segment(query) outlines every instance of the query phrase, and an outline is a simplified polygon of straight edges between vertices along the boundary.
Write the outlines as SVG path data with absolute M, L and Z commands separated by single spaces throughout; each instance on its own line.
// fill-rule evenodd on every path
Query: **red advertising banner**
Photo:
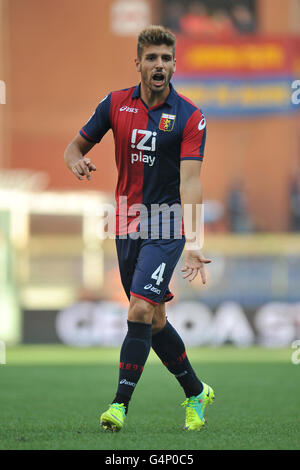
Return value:
M 252 36 L 221 40 L 202 40 L 191 38 L 179 37 L 177 43 L 177 70 L 176 74 L 180 76 L 185 75 L 201 77 L 216 77 L 247 78 L 295 76 L 300 75 L 300 40 L 297 38 L 275 38 Z

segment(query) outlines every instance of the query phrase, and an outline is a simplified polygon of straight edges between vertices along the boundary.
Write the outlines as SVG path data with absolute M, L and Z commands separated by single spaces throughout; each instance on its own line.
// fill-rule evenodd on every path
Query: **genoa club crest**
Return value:
M 159 129 L 163 131 L 171 131 L 173 130 L 175 121 L 176 115 L 172 115 L 164 113 L 162 113 L 162 114 L 159 125 Z

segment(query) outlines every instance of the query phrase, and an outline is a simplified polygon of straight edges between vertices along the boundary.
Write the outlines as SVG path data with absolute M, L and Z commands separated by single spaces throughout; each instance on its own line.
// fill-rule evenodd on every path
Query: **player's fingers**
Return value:
M 86 176 L 89 180 L 90 179 L 90 175 L 89 168 L 84 159 L 77 164 L 80 165 L 80 167 L 83 173 L 82 174 Z
M 199 269 L 197 268 L 193 269 L 193 270 L 190 276 L 189 282 L 193 281 L 198 274 Z
M 211 260 L 207 259 L 203 257 L 200 257 L 200 261 L 205 264 L 207 264 L 211 263 Z
M 83 159 L 87 166 L 90 171 L 96 171 L 96 166 L 92 163 L 90 159 L 86 157 L 83 158 L 85 159 Z
M 183 276 L 183 279 L 185 279 L 190 276 L 193 270 L 192 268 L 188 268 L 187 267 L 186 272 Z
M 84 176 L 84 171 L 82 167 L 80 162 L 76 163 L 76 165 L 74 165 L 73 169 L 76 169 L 77 173 L 82 176 Z
M 72 171 L 76 177 L 80 180 L 82 180 L 83 179 L 81 174 L 75 165 L 72 169 Z
M 203 285 L 204 284 L 206 284 L 206 280 L 207 280 L 205 267 L 202 265 L 200 268 L 200 273 Z
M 185 265 L 182 269 L 181 267 L 181 271 L 184 272 L 189 271 L 187 270 L 191 269 L 191 267 L 187 265 Z
M 83 166 L 84 174 L 88 177 L 86 178 L 90 179 L 90 173 L 88 164 L 86 164 L 85 161 Z

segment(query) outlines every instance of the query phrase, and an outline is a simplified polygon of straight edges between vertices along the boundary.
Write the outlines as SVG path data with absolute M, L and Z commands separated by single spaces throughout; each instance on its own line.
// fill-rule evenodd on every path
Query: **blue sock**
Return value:
M 188 359 L 183 341 L 175 329 L 167 320 L 165 327 L 159 332 L 152 336 L 152 348 L 167 368 L 176 378 L 184 390 L 186 397 L 196 396 L 202 392 L 203 388 L 202 382 L 197 377 Z
M 113 403 L 124 403 L 127 412 L 129 402 L 137 383 L 140 378 L 150 351 L 152 335 L 152 325 L 150 324 L 128 321 L 128 331 L 122 345 L 120 354 L 119 377 L 118 387 L 115 399 L 114 398 Z

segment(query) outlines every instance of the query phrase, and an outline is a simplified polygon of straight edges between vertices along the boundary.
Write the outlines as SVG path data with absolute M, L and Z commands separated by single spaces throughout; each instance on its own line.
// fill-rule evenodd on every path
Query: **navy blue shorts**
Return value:
M 185 242 L 185 237 L 178 239 L 144 239 L 138 238 L 137 240 L 131 239 L 128 235 L 127 239 L 116 238 L 116 245 L 120 272 L 122 284 L 128 298 L 132 295 L 136 297 L 141 298 L 155 305 L 171 300 L 174 296 L 169 289 L 169 284 L 174 270 L 178 262 L 183 250 Z

